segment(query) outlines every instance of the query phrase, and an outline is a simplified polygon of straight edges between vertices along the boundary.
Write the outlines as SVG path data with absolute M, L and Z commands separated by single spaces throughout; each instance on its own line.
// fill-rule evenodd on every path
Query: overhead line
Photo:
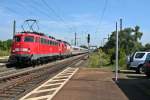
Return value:
M 102 14 L 100 18 L 100 24 L 101 24 L 106 10 L 108 2 L 108 0 L 105 0 L 105 4 L 103 9 Z
M 59 18 L 59 20 L 65 24 L 71 31 L 72 29 L 70 26 L 69 28 L 67 23 L 66 25 L 66 23 L 62 17 L 56 13 L 54 9 L 49 5 L 47 3 L 45 0 L 41 0 L 46 7 L 54 13 L 57 18 Z
M 45 0 L 40 0 L 42 1 L 44 5 L 46 5 L 47 8 L 52 11 L 55 15 L 56 16 L 63 22 L 64 22 L 63 18 L 60 18 L 62 17 L 58 15 L 53 8 L 49 6 Z
M 105 0 L 104 9 L 103 7 L 102 13 L 100 19 L 100 20 L 97 26 L 98 26 L 96 29 L 96 33 L 98 29 L 101 24 L 106 10 L 108 2 L 108 0 Z

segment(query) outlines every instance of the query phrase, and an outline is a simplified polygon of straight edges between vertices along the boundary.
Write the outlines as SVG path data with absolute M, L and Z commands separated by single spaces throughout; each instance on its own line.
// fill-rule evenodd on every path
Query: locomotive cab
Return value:
M 12 47 L 12 51 L 10 52 L 17 54 L 30 54 L 31 48 L 32 47 L 31 43 L 34 42 L 34 37 L 33 36 L 29 36 L 17 35 L 19 36 L 14 36 Z
M 35 50 L 34 45 L 33 47 L 35 41 L 34 36 L 31 35 L 33 34 L 18 34 L 14 36 L 12 46 L 11 52 L 11 56 L 10 56 L 9 60 L 14 60 L 10 62 L 15 62 L 13 63 L 18 62 L 16 63 L 20 62 L 22 63 L 23 62 L 30 61 L 33 53 L 32 51 L 33 51 L 34 48 Z

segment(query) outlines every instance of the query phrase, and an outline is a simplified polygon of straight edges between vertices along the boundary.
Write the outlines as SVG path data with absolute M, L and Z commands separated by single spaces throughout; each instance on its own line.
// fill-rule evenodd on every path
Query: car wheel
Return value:
M 141 64 L 136 70 L 137 75 L 138 74 L 140 74 L 144 73 L 143 66 Z

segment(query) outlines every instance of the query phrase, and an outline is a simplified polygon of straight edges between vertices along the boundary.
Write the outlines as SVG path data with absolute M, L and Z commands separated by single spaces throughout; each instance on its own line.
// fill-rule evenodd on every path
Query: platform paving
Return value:
M 117 85 L 113 80 L 114 75 L 111 71 L 107 70 L 98 69 L 86 68 L 80 68 L 78 71 L 64 87 L 58 92 L 52 100 L 128 100 L 128 98 L 126 96 Z

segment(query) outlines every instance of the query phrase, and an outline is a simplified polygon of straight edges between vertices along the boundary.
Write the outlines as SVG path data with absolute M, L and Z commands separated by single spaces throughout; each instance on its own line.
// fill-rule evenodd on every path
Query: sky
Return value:
M 123 20 L 123 28 L 130 27 L 135 27 L 136 25 L 140 26 L 140 30 L 141 32 L 142 30 L 143 34 L 141 41 L 143 45 L 150 42 L 149 35 L 150 37 L 150 14 L 149 12 L 150 8 L 149 3 L 150 5 L 150 0 L 0 0 L 0 40 L 4 40 L 11 39 L 13 30 L 12 29 L 13 24 L 13 20 L 16 20 L 16 31 L 18 32 L 23 31 L 21 27 L 26 19 L 35 19 L 38 21 L 39 29 L 38 31 L 55 37 L 55 38 L 62 39 L 71 43 L 72 45 L 74 42 L 74 34 L 76 31 L 77 35 L 77 39 L 78 45 L 88 44 L 87 43 L 86 38 L 88 33 L 91 37 L 90 45 L 101 45 L 107 41 L 107 40 L 103 38 L 107 38 L 111 33 L 111 32 L 115 30 L 115 21 L 119 22 L 119 19 L 122 18 Z

